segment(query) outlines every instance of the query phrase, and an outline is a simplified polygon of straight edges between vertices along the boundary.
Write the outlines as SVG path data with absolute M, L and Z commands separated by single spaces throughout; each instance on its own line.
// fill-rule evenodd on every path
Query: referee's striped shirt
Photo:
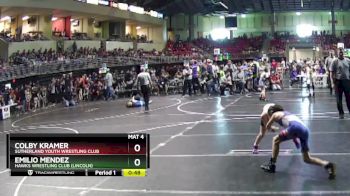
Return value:
M 135 83 L 140 84 L 140 86 L 146 85 L 150 85 L 152 83 L 151 80 L 150 74 L 147 72 L 143 72 L 139 73 L 137 77 L 137 82 Z

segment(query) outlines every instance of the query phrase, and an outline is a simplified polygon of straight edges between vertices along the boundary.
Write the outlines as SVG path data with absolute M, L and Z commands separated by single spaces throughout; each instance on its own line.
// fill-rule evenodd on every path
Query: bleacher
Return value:
M 193 44 L 197 45 L 197 46 L 202 48 L 205 51 L 212 53 L 214 48 L 220 48 L 223 53 L 230 53 L 234 59 L 250 58 L 258 55 L 261 49 L 263 42 L 264 41 L 262 36 L 260 36 L 248 38 L 245 36 L 237 38 L 231 40 L 215 41 L 208 39 L 201 38 L 193 41 Z
M 175 56 L 160 56 L 136 57 L 114 56 L 103 57 L 89 58 L 83 57 L 75 59 L 71 59 L 63 61 L 54 61 L 46 63 L 38 63 L 35 65 L 28 61 L 26 64 L 19 64 L 8 66 L 3 66 L 0 70 L 0 81 L 7 81 L 11 80 L 15 78 L 17 79 L 22 78 L 33 76 L 49 74 L 64 72 L 76 71 L 81 70 L 96 69 L 100 68 L 103 63 L 105 63 L 110 67 L 117 67 L 139 65 L 144 64 L 147 60 L 149 64 L 153 64 L 176 63 L 184 61 L 185 57 Z
M 275 38 L 270 41 L 270 43 L 269 54 L 272 55 L 283 55 L 285 53 L 286 43 L 285 39 L 277 38 Z

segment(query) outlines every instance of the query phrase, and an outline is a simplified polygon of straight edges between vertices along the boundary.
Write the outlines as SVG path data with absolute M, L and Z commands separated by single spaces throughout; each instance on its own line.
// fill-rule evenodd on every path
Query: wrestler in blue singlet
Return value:
M 309 153 L 308 139 L 309 137 L 309 130 L 301 120 L 295 115 L 283 110 L 283 107 L 279 105 L 276 105 L 269 108 L 268 112 L 271 117 L 270 121 L 267 125 L 267 128 L 270 129 L 273 122 L 276 122 L 286 129 L 281 131 L 279 135 L 273 138 L 272 155 L 269 163 L 261 165 L 261 168 L 265 171 L 271 173 L 275 173 L 276 169 L 276 163 L 279 151 L 280 142 L 281 143 L 287 140 L 299 138 L 301 146 L 302 154 L 304 162 L 310 164 L 321 166 L 325 168 L 328 172 L 329 176 L 328 177 L 330 180 L 335 179 L 336 173 L 336 168 L 335 164 L 329 161 L 323 160 L 319 158 L 311 156 Z
M 296 138 L 300 138 L 301 148 L 302 152 L 309 151 L 308 143 L 309 131 L 309 130 L 301 120 L 296 116 L 286 111 L 283 111 L 284 115 L 281 119 L 276 122 L 281 126 L 285 128 L 285 130 L 281 131 L 279 135 L 280 137 L 281 142 L 284 141 Z

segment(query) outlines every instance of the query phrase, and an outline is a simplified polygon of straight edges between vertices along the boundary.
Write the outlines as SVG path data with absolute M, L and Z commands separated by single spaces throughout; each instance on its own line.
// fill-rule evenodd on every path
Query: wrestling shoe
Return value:
M 265 164 L 260 166 L 265 172 L 274 173 L 275 173 L 276 166 L 275 165 L 271 160 L 268 164 Z
M 340 114 L 339 117 L 339 119 L 344 119 L 344 114 Z
M 335 179 L 336 175 L 336 167 L 334 163 L 329 162 L 325 167 L 325 168 L 328 172 L 329 174 L 328 179 L 331 180 Z

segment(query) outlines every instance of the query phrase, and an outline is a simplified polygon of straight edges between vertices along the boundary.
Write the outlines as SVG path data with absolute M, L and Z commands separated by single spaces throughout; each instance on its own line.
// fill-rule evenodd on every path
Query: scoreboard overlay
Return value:
M 145 133 L 129 134 L 19 134 L 7 134 L 7 166 L 11 171 L 11 176 L 147 176 L 147 171 L 150 167 L 150 135 Z

